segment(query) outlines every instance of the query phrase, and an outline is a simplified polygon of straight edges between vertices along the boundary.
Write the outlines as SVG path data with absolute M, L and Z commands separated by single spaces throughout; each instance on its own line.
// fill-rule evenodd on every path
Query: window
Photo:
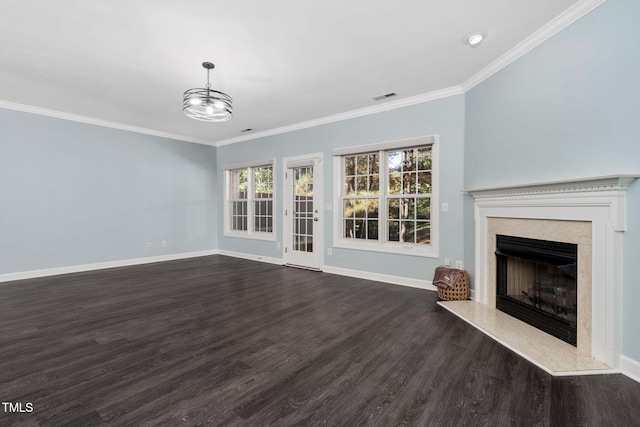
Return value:
M 390 252 L 406 253 L 410 250 L 417 255 L 436 256 L 437 248 L 435 244 L 437 240 L 434 224 L 436 219 L 431 207 L 437 205 L 434 200 L 437 195 L 434 186 L 435 136 L 360 147 L 334 150 L 335 166 L 339 170 L 337 203 L 335 241 L 336 246 Z
M 248 169 L 230 170 L 230 177 L 231 189 L 230 193 L 231 223 L 231 230 L 247 231 L 247 223 L 248 209 L 247 202 L 248 180 L 247 182 Z
M 227 192 L 225 218 L 225 234 L 240 237 L 275 239 L 274 232 L 274 224 L 273 207 L 274 201 L 273 164 L 272 160 L 265 163 L 259 163 L 254 166 L 235 165 L 226 167 L 226 182 Z
M 432 180 L 432 153 L 431 146 L 420 148 L 386 152 L 388 172 L 388 189 L 386 197 L 386 206 L 388 210 L 388 241 L 427 244 L 431 244 L 431 206 Z
M 355 156 L 348 156 L 344 158 L 344 187 L 343 208 L 343 238 L 367 239 L 377 240 L 379 232 L 379 174 L 379 153 L 369 153 Z
M 253 168 L 253 172 L 254 184 L 253 188 L 254 198 L 254 227 L 253 231 L 260 232 L 273 232 L 273 166 Z

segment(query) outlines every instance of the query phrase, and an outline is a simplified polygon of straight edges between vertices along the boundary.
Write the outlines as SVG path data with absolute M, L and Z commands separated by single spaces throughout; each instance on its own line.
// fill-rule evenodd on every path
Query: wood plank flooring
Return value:
M 437 305 L 434 292 L 220 256 L 207 257 L 35 279 L 0 284 L 0 401 L 33 405 L 32 413 L 7 413 L 0 406 L 0 425 L 26 426 L 39 425 L 64 426 L 114 425 L 167 426 L 181 425 L 266 426 L 640 426 L 640 384 L 622 375 L 552 377 Z

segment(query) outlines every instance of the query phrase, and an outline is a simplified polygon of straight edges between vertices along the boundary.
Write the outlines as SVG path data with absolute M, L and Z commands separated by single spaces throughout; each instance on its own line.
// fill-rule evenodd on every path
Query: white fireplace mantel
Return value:
M 624 190 L 640 175 L 613 175 L 551 181 L 536 183 L 513 185 L 464 190 L 475 198 L 498 196 L 508 196 L 520 194 L 540 194 L 593 191 Z
M 488 254 L 488 231 L 487 224 L 489 218 L 504 218 L 579 221 L 586 221 L 592 223 L 592 294 L 591 357 L 601 361 L 612 367 L 619 367 L 621 338 L 622 238 L 622 233 L 626 228 L 626 189 L 639 175 L 616 175 L 520 185 L 465 190 L 474 197 L 475 243 L 475 257 L 474 300 L 487 305 L 489 289 L 495 290 L 495 283 L 489 283 L 488 258 L 494 254 Z

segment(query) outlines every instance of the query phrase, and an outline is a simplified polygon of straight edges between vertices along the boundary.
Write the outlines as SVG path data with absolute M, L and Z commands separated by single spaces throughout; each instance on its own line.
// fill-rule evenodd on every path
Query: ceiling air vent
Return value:
M 397 94 L 393 92 L 377 96 L 373 98 L 373 100 L 378 101 L 388 98 L 392 97 L 397 96 Z

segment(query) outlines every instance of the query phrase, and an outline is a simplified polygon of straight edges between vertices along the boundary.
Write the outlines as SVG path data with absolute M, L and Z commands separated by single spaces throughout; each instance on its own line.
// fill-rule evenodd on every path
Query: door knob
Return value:
M 314 217 L 314 221 L 318 222 L 317 221 L 320 219 L 318 217 Z

